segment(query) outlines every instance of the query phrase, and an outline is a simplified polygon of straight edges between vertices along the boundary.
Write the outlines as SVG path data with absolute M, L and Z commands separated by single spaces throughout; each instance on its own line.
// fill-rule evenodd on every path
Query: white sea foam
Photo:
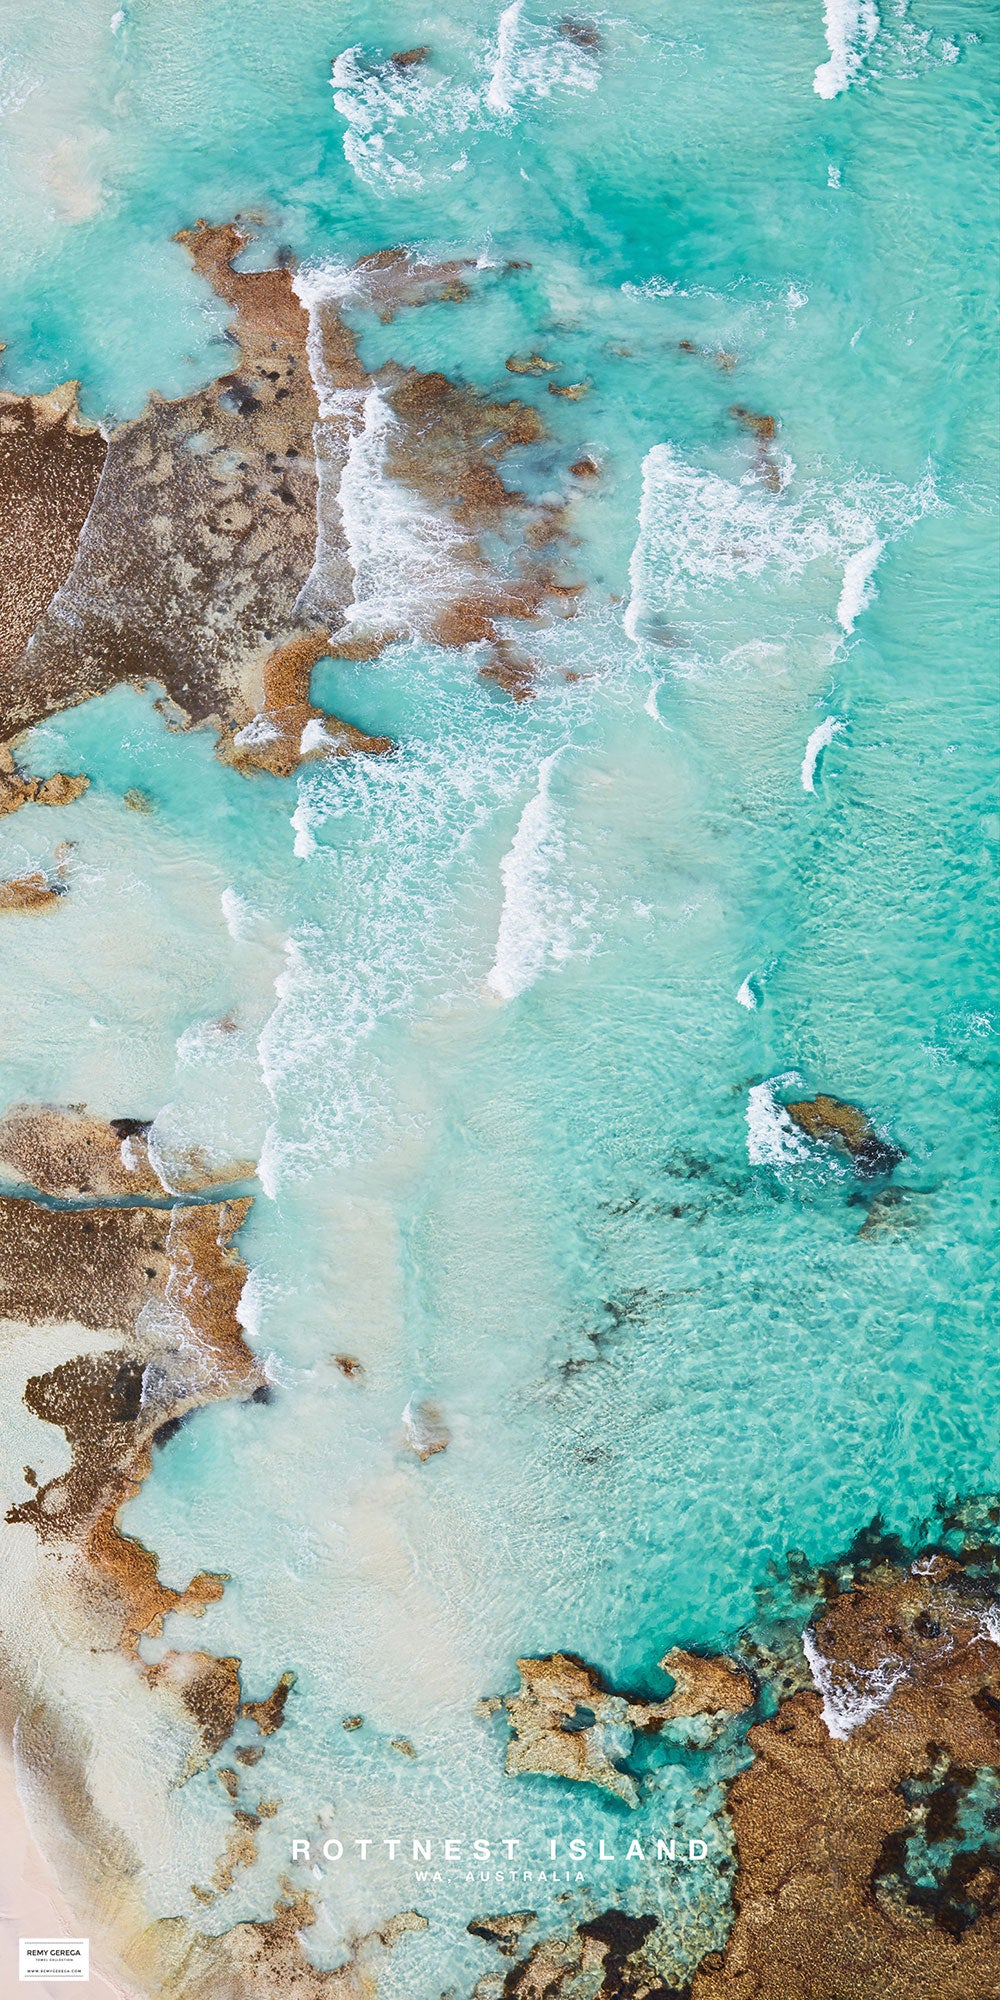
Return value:
M 335 60 L 331 81 L 336 109 L 345 121 L 344 155 L 354 172 L 369 186 L 413 191 L 465 169 L 470 161 L 466 146 L 454 154 L 449 143 L 454 137 L 495 129 L 498 121 L 508 124 L 528 104 L 550 97 L 556 90 L 578 93 L 595 89 L 600 75 L 596 57 L 548 25 L 532 23 L 524 18 L 523 0 L 512 0 L 499 17 L 495 38 L 477 61 L 478 77 L 473 81 L 444 74 L 424 63 L 401 67 L 389 61 L 368 58 L 360 44 L 345 50 Z
M 690 464 L 668 443 L 653 446 L 643 461 L 638 531 L 629 566 L 630 594 L 623 621 L 626 633 L 638 645 L 660 625 L 676 618 L 710 623 L 721 636 L 741 641 L 750 627 L 760 638 L 763 619 L 774 619 L 776 629 L 792 615 L 807 614 L 820 633 L 832 631 L 834 602 L 841 631 L 849 632 L 867 599 L 872 573 L 887 540 L 941 504 L 930 472 L 912 489 L 855 472 L 838 487 L 805 480 L 774 496 L 752 477 L 741 483 Z M 831 613 L 822 612 L 824 595 Z
M 512 4 L 503 11 L 498 24 L 496 56 L 486 93 L 486 105 L 498 114 L 512 111 L 511 91 L 513 83 L 513 65 L 518 29 L 523 9 L 523 0 L 512 0 Z
M 551 798 L 551 776 L 562 754 L 562 748 L 545 757 L 539 765 L 537 790 L 524 807 L 511 846 L 500 864 L 504 895 L 493 964 L 487 976 L 487 987 L 501 1000 L 510 1001 L 533 985 L 547 961 L 563 959 L 572 952 L 574 920 L 565 884 L 566 856 L 561 817 Z
M 237 746 L 250 746 L 261 745 L 280 739 L 281 731 L 266 714 L 261 713 L 254 716 L 250 721 L 234 734 L 233 741 Z
M 845 1742 L 854 1730 L 866 1722 L 887 1703 L 894 1689 L 906 1676 L 905 1664 L 898 1659 L 886 1659 L 871 1670 L 852 1669 L 850 1681 L 835 1681 L 828 1662 L 818 1648 L 813 1632 L 807 1626 L 802 1635 L 803 1647 L 815 1687 L 822 1697 L 822 1714 L 830 1736 Z
M 501 117 L 511 116 L 521 100 L 548 98 L 557 88 L 577 92 L 595 90 L 600 76 L 596 56 L 545 25 L 532 24 L 524 19 L 523 0 L 514 0 L 503 11 L 498 22 L 496 47 L 483 100 L 488 110 Z
M 295 809 L 290 818 L 290 822 L 294 835 L 294 845 L 293 850 L 296 858 L 305 859 L 315 852 L 317 844 L 313 833 L 308 802 L 304 797 L 300 797 Z
M 230 935 L 234 940 L 239 940 L 248 936 L 254 927 L 256 920 L 256 914 L 249 902 L 229 885 L 221 892 L 220 901 L 223 916 Z
M 814 90 L 821 97 L 830 99 L 842 93 L 859 74 L 866 54 L 879 31 L 880 19 L 874 0 L 826 0 L 824 12 L 824 31 L 830 54 L 827 62 L 817 67 L 814 78 Z
M 372 187 L 413 190 L 451 170 L 453 162 L 441 158 L 441 144 L 453 134 L 465 131 L 480 107 L 479 94 L 475 88 L 434 72 L 422 63 L 405 67 L 367 59 L 360 44 L 343 51 L 335 60 L 331 80 L 335 106 L 346 125 L 343 143 L 345 158 L 360 180 Z
M 758 1002 L 751 978 L 747 976 L 742 983 L 737 993 L 737 1003 L 748 1010 L 757 1010 Z
M 884 541 L 876 536 L 872 541 L 849 557 L 845 565 L 841 592 L 837 607 L 837 620 L 846 634 L 851 635 L 857 617 L 869 602 L 871 597 L 870 582 L 884 547 Z
M 399 423 L 377 385 L 365 397 L 362 426 L 352 436 L 339 487 L 339 505 L 354 581 L 354 600 L 345 613 L 348 621 L 376 628 L 407 632 L 419 627 L 421 612 L 430 612 L 447 591 L 448 575 L 458 559 L 464 538 L 453 523 L 432 513 L 418 497 L 388 475 L 385 468 L 392 435 Z
M 748 1153 L 750 1164 L 779 1167 L 808 1159 L 808 1148 L 802 1135 L 776 1097 L 776 1089 L 786 1087 L 796 1080 L 793 1074 L 786 1074 L 766 1081 L 750 1089 L 747 1109 Z
M 834 717 L 828 717 L 813 730 L 808 739 L 801 769 L 801 780 L 804 791 L 815 793 L 815 776 L 818 762 L 823 750 L 831 744 L 838 733 L 842 732 L 845 726 L 843 721 Z

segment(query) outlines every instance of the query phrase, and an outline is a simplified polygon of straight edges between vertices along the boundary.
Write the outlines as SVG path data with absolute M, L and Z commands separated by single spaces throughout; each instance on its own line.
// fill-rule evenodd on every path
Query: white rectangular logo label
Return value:
M 19 1943 L 19 1974 L 21 1982 L 44 1981 L 89 1982 L 89 1939 L 56 1939 L 20 1938 Z

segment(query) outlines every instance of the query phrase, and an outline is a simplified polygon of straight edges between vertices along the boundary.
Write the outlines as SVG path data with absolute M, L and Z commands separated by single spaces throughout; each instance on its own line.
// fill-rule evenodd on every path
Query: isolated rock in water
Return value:
M 23 1104 L 12 1106 L 0 1120 L 0 1171 L 37 1189 L 40 1193 L 66 1199 L 90 1196 L 100 1200 L 131 1195 L 196 1192 L 249 1178 L 255 1171 L 254 1162 L 214 1162 L 196 1147 L 170 1158 L 169 1174 L 159 1172 L 149 1153 L 150 1122 L 131 1118 L 102 1120 L 74 1107 Z
M 451 1441 L 451 1434 L 437 1404 L 429 1399 L 417 1403 L 409 1402 L 403 1414 L 403 1436 L 405 1445 L 423 1462 L 446 1449 Z
M 552 395 L 573 401 L 581 400 L 590 393 L 590 383 L 586 381 L 581 381 L 564 385 L 560 385 L 550 381 L 548 385 L 548 392 Z
M 242 1709 L 243 1716 L 256 1724 L 262 1735 L 274 1734 L 283 1724 L 285 1707 L 290 1693 L 295 1684 L 296 1676 L 292 1671 L 285 1671 L 270 1694 L 260 1701 L 244 1702 Z
M 905 1152 L 879 1135 L 864 1112 L 854 1105 L 827 1095 L 819 1095 L 814 1099 L 785 1104 L 784 1108 L 789 1116 L 810 1138 L 832 1144 L 850 1155 L 860 1176 L 876 1176 L 890 1173 L 905 1156 Z
M 506 1956 L 515 1956 L 519 1939 L 528 1928 L 536 1922 L 536 1912 L 524 1910 L 471 1919 L 466 1928 L 471 1935 L 482 1938 L 496 1945 L 499 1951 Z
M 635 1702 L 606 1688 L 597 1672 L 575 1656 L 564 1654 L 518 1660 L 519 1690 L 494 1704 L 504 1708 L 514 1734 L 507 1751 L 506 1768 L 511 1775 L 534 1772 L 597 1785 L 634 1807 L 639 1799 L 637 1783 L 620 1765 L 631 1752 L 635 1733 L 656 1730 L 678 1719 L 708 1714 L 731 1715 L 751 1706 L 756 1694 L 749 1675 L 728 1660 L 702 1658 L 674 1649 L 660 1664 L 677 1682 L 672 1696 L 661 1702 Z
M 530 376 L 543 375 L 556 370 L 563 364 L 548 360 L 534 353 L 524 357 L 512 355 L 507 358 L 505 366 L 508 371 L 515 374 Z
M 390 59 L 393 65 L 400 70 L 423 64 L 431 53 L 429 45 L 421 45 L 394 53 Z
M 982 1551 L 983 1566 L 930 1553 L 907 1569 L 884 1564 L 833 1598 L 805 1639 L 816 1687 L 793 1694 L 749 1733 L 755 1761 L 730 1784 L 728 1806 L 737 1844 L 736 1916 L 725 1951 L 705 1959 L 693 1980 L 691 2000 L 854 2000 L 912 2000 L 916 1994 L 951 2000 L 994 1994 L 1000 1954 L 1000 1844 L 989 1810 L 973 1799 L 978 1775 L 996 1766 L 1000 1712 L 1000 1650 L 991 1634 L 997 1629 L 996 1549 Z

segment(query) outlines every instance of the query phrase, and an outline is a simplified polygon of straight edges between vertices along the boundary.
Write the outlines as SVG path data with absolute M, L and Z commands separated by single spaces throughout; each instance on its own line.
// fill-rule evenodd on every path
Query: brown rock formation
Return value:
M 169 1967 L 167 1991 L 176 1992 L 181 2000 L 275 2000 L 278 1994 L 294 2000 L 373 2000 L 377 1992 L 377 1966 L 383 1953 L 394 1948 L 404 1936 L 427 1929 L 427 1919 L 413 1911 L 404 1912 L 351 1942 L 351 1959 L 332 1973 L 316 1970 L 303 1949 L 301 1934 L 317 1922 L 313 1899 L 285 1883 L 271 1919 L 237 1925 L 220 1936 L 192 1935 L 184 1919 L 166 1919 L 151 1927 L 129 1957 L 135 1972 L 163 1979 L 164 1969 Z
M 120 1348 L 80 1356 L 28 1381 L 23 1399 L 36 1416 L 63 1429 L 72 1450 L 72 1466 L 9 1510 L 8 1520 L 30 1524 L 43 1543 L 75 1546 L 85 1560 L 71 1571 L 82 1609 L 106 1642 L 134 1655 L 140 1634 L 158 1632 L 168 1611 L 196 1612 L 220 1595 L 224 1578 L 202 1574 L 183 1593 L 160 1583 L 155 1555 L 117 1527 L 117 1512 L 147 1476 L 154 1437 L 189 1411 L 219 1397 L 251 1395 L 264 1378 L 234 1315 L 246 1272 L 229 1241 L 249 1211 L 249 1200 L 190 1208 L 47 1210 L 31 1201 L 0 1197 L 0 1316 L 29 1325 L 68 1321 L 97 1330 L 116 1329 L 123 1335 Z M 143 1306 L 159 1302 L 153 1331 L 139 1329 Z
M 446 1450 L 451 1441 L 451 1434 L 438 1405 L 430 1399 L 408 1405 L 404 1413 L 403 1428 L 404 1445 L 423 1462 Z
M 557 370 L 562 364 L 548 360 L 533 352 L 525 357 L 513 355 L 507 357 L 505 367 L 511 373 L 529 376 L 540 376 Z
M 73 565 L 78 539 L 98 486 L 108 445 L 97 428 L 81 422 L 77 407 L 77 383 L 69 382 L 39 398 L 0 392 L 0 505 L 5 523 L 0 563 L 0 736 L 10 727 L 3 718 L 11 713 L 12 676 L 33 629 Z
M 319 756 L 344 756 L 358 753 L 387 754 L 395 748 L 391 738 L 370 736 L 313 705 L 309 698 L 311 671 L 318 659 L 331 652 L 328 634 L 315 632 L 290 641 L 270 655 L 263 666 L 263 696 L 261 710 L 240 730 L 223 734 L 218 754 L 241 771 L 264 770 L 281 777 L 290 775 L 301 761 Z
M 352 268 L 352 295 L 375 310 L 383 324 L 391 323 L 401 309 L 420 306 L 435 301 L 462 302 L 472 295 L 463 273 L 475 267 L 472 259 L 460 259 L 426 263 L 414 261 L 406 247 L 394 247 L 360 258 Z M 427 56 L 430 50 L 413 50 L 391 59 L 395 67 L 408 67 Z
M 182 1653 L 171 1651 L 144 1671 L 150 1686 L 173 1694 L 198 1725 L 201 1740 L 198 1750 L 189 1758 L 186 1776 L 205 1766 L 229 1738 L 239 1715 L 241 1690 L 238 1658 L 218 1657 L 201 1652 Z
M 656 1916 L 634 1916 L 611 1908 L 567 1933 L 546 1937 L 498 1983 L 488 1974 L 476 1986 L 472 2000 L 583 2000 L 676 2000 L 683 2000 L 677 1988 L 666 1985 L 663 1973 L 649 1953 L 647 1941 L 657 1933 Z
M 30 778 L 19 772 L 9 749 L 0 744 L 0 817 L 13 812 L 29 802 L 47 806 L 62 806 L 73 802 L 87 789 L 90 781 L 84 775 L 72 776 L 58 772 L 44 780 Z
M 290 1693 L 295 1684 L 296 1677 L 293 1672 L 285 1671 L 269 1695 L 258 1701 L 245 1702 L 241 1711 L 244 1717 L 255 1723 L 262 1735 L 268 1736 L 280 1729 L 283 1723 L 286 1704 Z
M 864 1112 L 851 1104 L 821 1093 L 815 1099 L 789 1103 L 784 1107 L 790 1117 L 810 1138 L 829 1144 L 850 1155 L 860 1176 L 877 1176 L 889 1173 L 906 1156 L 902 1150 L 879 1135 Z
M 468 1933 L 494 1943 L 503 1956 L 515 1956 L 519 1940 L 526 1930 L 536 1922 L 536 1912 L 523 1910 L 476 1918 L 470 1921 L 467 1926 Z
M 52 881 L 40 871 L 32 871 L 21 876 L 0 881 L 0 912 L 23 912 L 34 913 L 50 907 L 66 892 L 62 884 Z
M 987 1633 L 997 1614 L 996 1592 L 948 1557 L 936 1554 L 905 1570 L 884 1566 L 835 1596 L 810 1636 L 814 1670 L 824 1692 L 798 1691 L 749 1733 L 755 1761 L 734 1780 L 728 1799 L 739 1853 L 734 1924 L 725 1952 L 704 1960 L 692 1983 L 693 2000 L 915 2000 L 988 2000 L 1000 1990 L 1000 1854 L 995 1835 L 963 1834 L 960 1815 L 977 1771 L 996 1766 L 1000 1749 L 1000 1651 Z
M 151 1161 L 148 1143 L 150 1122 L 131 1118 L 99 1119 L 76 1107 L 23 1104 L 11 1106 L 0 1119 L 0 1172 L 31 1185 L 41 1193 L 65 1199 L 84 1197 L 106 1200 L 122 1196 L 202 1191 L 247 1179 L 255 1173 L 254 1162 L 214 1162 L 197 1148 L 171 1158 L 169 1183 Z
M 238 274 L 231 263 L 248 238 L 237 225 L 214 228 L 202 224 L 180 235 L 196 266 L 233 310 L 238 357 L 232 369 L 205 388 L 172 403 L 153 396 L 143 415 L 112 432 L 97 492 L 89 490 L 86 524 L 78 507 L 73 519 L 80 536 L 75 561 L 53 600 L 7 668 L 2 703 L 6 732 L 21 731 L 48 714 L 126 681 L 142 686 L 157 680 L 185 723 L 211 722 L 235 735 L 266 708 L 265 667 L 294 640 L 307 643 L 295 603 L 314 563 L 317 489 L 312 434 L 318 411 L 306 353 L 307 320 L 285 269 Z
M 634 1807 L 640 1798 L 637 1783 L 619 1764 L 629 1753 L 636 1733 L 657 1730 L 678 1719 L 711 1714 L 726 1718 L 752 1705 L 756 1693 L 748 1674 L 732 1662 L 721 1658 L 705 1659 L 674 1649 L 660 1664 L 677 1682 L 672 1696 L 661 1702 L 635 1702 L 606 1688 L 599 1675 L 576 1656 L 563 1654 L 517 1661 L 520 1683 L 516 1693 L 483 1705 L 488 1709 L 503 1706 L 513 1732 L 505 1765 L 511 1775 L 531 1772 L 595 1784 Z
M 430 55 L 430 45 L 421 45 L 394 53 L 390 59 L 393 65 L 398 69 L 404 69 L 423 64 Z

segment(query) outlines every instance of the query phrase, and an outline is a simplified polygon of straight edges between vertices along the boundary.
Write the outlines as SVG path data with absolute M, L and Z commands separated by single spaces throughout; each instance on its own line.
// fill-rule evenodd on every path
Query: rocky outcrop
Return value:
M 161 1980 L 163 1989 L 189 2000 L 275 2000 L 276 1994 L 294 1996 L 294 2000 L 373 2000 L 378 1990 L 377 1971 L 382 1956 L 408 1935 L 427 1930 L 427 1919 L 415 1911 L 405 1911 L 351 1941 L 349 1958 L 343 1966 L 329 1973 L 317 1969 L 307 1956 L 301 1936 L 318 1921 L 314 1900 L 284 1882 L 271 1919 L 238 1924 L 218 1937 L 192 1932 L 186 1922 L 176 1918 L 162 1920 L 134 1943 L 127 1962 L 135 1974 Z
M 242 1715 L 255 1723 L 262 1736 L 271 1735 L 282 1727 L 288 1697 L 295 1684 L 296 1676 L 292 1671 L 285 1671 L 269 1695 L 257 1701 L 246 1701 L 242 1707 Z
M 64 806 L 73 802 L 88 788 L 90 780 L 85 776 L 56 773 L 46 779 L 30 778 L 19 771 L 9 749 L 0 744 L 0 818 L 18 810 L 25 804 L 34 803 L 48 807 Z
M 783 1107 L 794 1123 L 812 1139 L 830 1145 L 849 1155 L 858 1174 L 866 1178 L 890 1174 L 905 1156 L 903 1150 L 879 1135 L 865 1113 L 856 1106 L 828 1095 L 820 1094 L 813 1099 L 788 1103 Z
M 805 1638 L 816 1687 L 794 1693 L 749 1732 L 754 1762 L 737 1776 L 728 1794 L 738 1858 L 734 1923 L 725 1951 L 704 1960 L 693 1981 L 692 2000 L 896 2000 L 932 1993 L 935 2000 L 970 2000 L 995 1993 L 1000 1950 L 1000 1849 L 995 1812 L 975 1801 L 980 1775 L 996 1768 L 1000 1751 L 1000 1626 L 995 1549 L 982 1569 L 937 1552 L 903 1567 L 882 1563 L 833 1596 Z
M 535 1912 L 527 1910 L 476 1917 L 468 1923 L 467 1929 L 470 1934 L 493 1943 L 503 1956 L 514 1956 L 523 1933 L 537 1921 Z
M 539 1941 L 525 1959 L 499 1977 L 487 1974 L 477 1984 L 472 2000 L 580 2000 L 583 1995 L 588 2000 L 686 2000 L 682 1990 L 667 1984 L 655 1954 L 659 1920 L 653 1915 L 633 1915 L 611 1907 L 566 1933 L 558 1933 Z
M 451 1434 L 438 1404 L 429 1398 L 408 1403 L 403 1414 L 403 1440 L 405 1447 L 423 1462 L 446 1450 L 451 1441 Z
M 20 396 L 0 391 L 0 502 L 5 526 L 0 557 L 0 738 L 9 731 L 16 704 L 14 676 L 33 629 L 73 567 L 80 533 L 92 504 L 105 462 L 107 444 L 98 427 L 81 422 L 77 405 L 78 384 L 71 381 L 43 396 Z
M 0 881 L 0 912 L 22 912 L 35 913 L 49 908 L 66 893 L 65 887 L 58 879 L 53 880 L 40 871 L 30 871 L 20 876 Z
M 294 642 L 321 652 L 327 635 L 305 632 L 296 604 L 315 555 L 317 485 L 312 436 L 318 410 L 306 349 L 307 320 L 285 268 L 239 274 L 232 261 L 249 239 L 237 224 L 214 228 L 201 223 L 178 238 L 233 314 L 233 366 L 204 389 L 172 402 L 153 396 L 143 414 L 100 440 L 101 472 L 74 514 L 74 560 L 63 564 L 8 664 L 2 704 L 3 730 L 11 734 L 123 681 L 142 686 L 153 680 L 166 692 L 173 716 L 184 724 L 212 722 L 228 744 L 269 710 L 265 671 L 286 672 L 285 650 Z M 277 718 L 269 756 L 235 758 L 247 766 L 292 768 L 298 755 L 290 717 Z M 340 748 L 369 748 L 368 738 L 344 728 L 336 739 Z M 320 715 L 297 697 L 303 726 Z
M 662 1670 L 675 1678 L 673 1695 L 660 1702 L 633 1701 L 608 1689 L 595 1671 L 574 1655 L 560 1654 L 517 1661 L 520 1683 L 517 1692 L 481 1705 L 486 1713 L 502 1708 L 513 1732 L 505 1765 L 511 1775 L 534 1773 L 594 1784 L 633 1807 L 640 1801 L 637 1781 L 621 1766 L 630 1754 L 636 1733 L 652 1732 L 681 1719 L 710 1715 L 725 1720 L 752 1705 L 756 1691 L 748 1673 L 734 1662 L 719 1658 L 701 1658 L 675 1649 L 661 1661 Z
M 169 1174 L 151 1158 L 149 1140 L 152 1122 L 127 1117 L 103 1120 L 75 1107 L 23 1104 L 11 1106 L 0 1119 L 0 1173 L 15 1181 L 27 1183 L 44 1195 L 65 1199 L 113 1200 L 120 1197 L 198 1192 L 248 1179 L 256 1172 L 255 1162 L 217 1162 L 197 1148 L 171 1154 Z
M 72 1570 L 82 1614 L 112 1643 L 134 1656 L 142 1633 L 158 1633 L 168 1611 L 196 1612 L 220 1595 L 224 1579 L 202 1573 L 182 1592 L 160 1582 L 156 1556 L 118 1528 L 116 1515 L 148 1475 L 152 1445 L 161 1429 L 213 1399 L 251 1395 L 263 1382 L 262 1371 L 245 1343 L 235 1312 L 246 1273 L 230 1242 L 251 1207 L 249 1200 L 187 1208 L 47 1209 L 30 1200 L 0 1198 L 0 1241 L 3 1245 L 0 1317 L 31 1326 L 60 1321 L 122 1334 L 120 1347 L 79 1356 L 27 1381 L 23 1400 L 34 1415 L 62 1429 L 73 1453 L 70 1468 L 9 1509 L 7 1520 L 31 1525 L 42 1543 L 73 1545 L 86 1559 Z

